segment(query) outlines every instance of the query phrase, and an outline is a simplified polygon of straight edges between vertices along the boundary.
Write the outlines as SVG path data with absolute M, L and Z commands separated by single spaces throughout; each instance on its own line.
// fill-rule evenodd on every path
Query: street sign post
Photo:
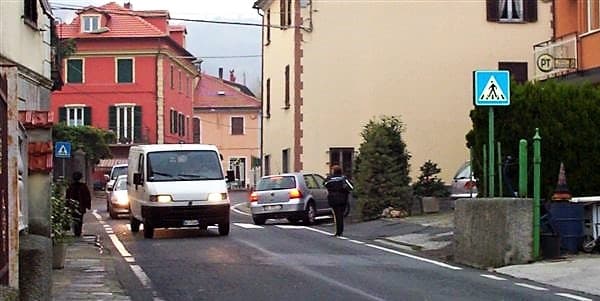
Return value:
M 65 178 L 66 169 L 65 164 L 65 159 L 70 158 L 71 156 L 71 143 L 69 142 L 63 141 L 59 141 L 55 143 L 54 151 L 56 159 L 57 158 L 61 158 L 62 164 L 62 176 L 64 180 Z
M 489 163 L 488 186 L 488 197 L 494 197 L 495 187 L 494 148 L 494 115 L 493 106 L 506 106 L 510 105 L 510 75 L 508 71 L 502 70 L 477 70 L 473 72 L 473 101 L 475 106 L 485 106 L 489 107 L 488 130 L 488 157 Z

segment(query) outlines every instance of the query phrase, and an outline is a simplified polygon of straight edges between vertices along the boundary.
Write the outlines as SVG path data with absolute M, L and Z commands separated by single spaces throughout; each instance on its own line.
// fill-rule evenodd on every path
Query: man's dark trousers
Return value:
M 344 215 L 345 205 L 341 205 L 343 206 L 333 206 L 332 208 L 334 215 L 334 220 L 336 228 L 335 236 L 341 236 L 343 232 L 344 228 L 343 213 Z

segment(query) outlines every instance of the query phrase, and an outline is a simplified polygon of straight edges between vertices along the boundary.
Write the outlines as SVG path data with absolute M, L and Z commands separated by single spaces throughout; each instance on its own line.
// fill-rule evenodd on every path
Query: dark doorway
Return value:
M 351 179 L 352 177 L 353 166 L 354 152 L 354 148 L 330 148 L 329 151 L 330 157 L 329 166 L 338 165 L 341 167 L 344 175 Z

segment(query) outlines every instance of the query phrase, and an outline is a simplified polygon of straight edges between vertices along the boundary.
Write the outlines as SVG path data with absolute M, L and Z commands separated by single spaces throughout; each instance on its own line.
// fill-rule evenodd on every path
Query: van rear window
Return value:
M 275 190 L 279 190 L 296 188 L 296 181 L 294 176 L 277 176 L 271 177 L 261 179 L 257 185 L 256 191 Z

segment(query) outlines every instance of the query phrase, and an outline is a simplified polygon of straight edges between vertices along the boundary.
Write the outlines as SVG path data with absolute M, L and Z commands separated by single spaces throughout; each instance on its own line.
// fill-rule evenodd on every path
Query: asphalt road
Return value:
M 218 236 L 216 227 L 206 231 L 191 229 L 179 230 L 155 230 L 155 239 L 144 239 L 142 231 L 135 234 L 130 232 L 127 218 L 111 220 L 106 212 L 104 202 L 95 202 L 96 216 L 103 224 L 106 240 L 112 241 L 105 250 L 115 255 L 119 280 L 134 300 L 385 300 L 568 300 L 554 288 L 535 283 L 428 259 L 367 240 L 354 239 L 350 233 L 340 238 L 331 236 L 332 227 L 327 220 L 314 227 L 295 226 L 283 221 L 271 221 L 265 226 L 253 226 L 251 217 L 232 211 L 232 228 L 229 236 Z M 245 195 L 232 193 L 233 204 L 245 202 Z

